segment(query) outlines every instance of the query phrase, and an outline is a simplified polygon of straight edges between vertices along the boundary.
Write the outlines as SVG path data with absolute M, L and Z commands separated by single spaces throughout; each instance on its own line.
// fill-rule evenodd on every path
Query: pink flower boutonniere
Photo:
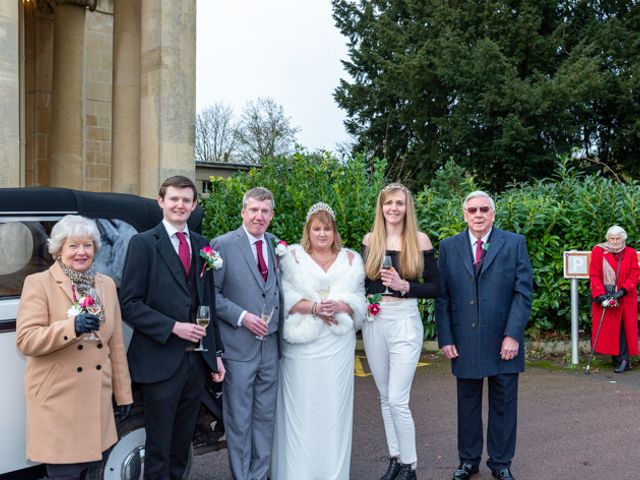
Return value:
M 282 256 L 286 253 L 286 249 L 288 245 L 285 241 L 274 237 L 273 240 L 273 244 L 276 255 L 280 257 Z
M 214 250 L 209 246 L 206 246 L 201 249 L 199 255 L 204 259 L 204 263 L 200 275 L 201 279 L 204 275 L 206 270 L 215 269 L 219 269 L 223 266 L 223 261 L 218 252 Z
M 368 310 L 368 320 L 373 322 L 374 317 L 377 316 L 381 309 L 380 305 L 381 295 L 382 294 L 378 293 L 368 297 L 368 303 L 369 301 Z
M 284 240 L 274 237 L 272 240 L 274 249 L 276 256 L 276 261 L 277 263 L 276 268 L 279 273 L 280 270 L 280 258 L 287 253 L 287 249 L 288 245 Z

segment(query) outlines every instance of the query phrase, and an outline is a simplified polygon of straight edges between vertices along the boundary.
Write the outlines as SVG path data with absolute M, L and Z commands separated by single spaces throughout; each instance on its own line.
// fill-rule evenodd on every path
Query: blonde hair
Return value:
M 330 249 L 336 254 L 342 247 L 342 242 L 338 231 L 336 222 L 332 215 L 326 210 L 322 209 L 316 211 L 310 215 L 304 227 L 302 237 L 300 243 L 306 252 L 310 254 L 311 248 L 310 233 L 312 224 L 317 221 L 323 226 L 328 226 L 332 228 L 334 233 L 334 238 Z
M 403 184 L 394 183 L 384 187 L 378 196 L 376 204 L 376 212 L 372 231 L 369 238 L 369 244 L 365 252 L 365 273 L 369 279 L 378 278 L 380 269 L 386 252 L 386 224 L 383 212 L 383 205 L 392 194 L 401 191 L 405 194 L 406 204 L 406 209 L 402 233 L 402 243 L 399 255 L 399 272 L 404 278 L 416 280 L 422 275 L 424 264 L 423 256 L 419 246 L 418 235 L 419 231 L 413 198 L 410 191 Z

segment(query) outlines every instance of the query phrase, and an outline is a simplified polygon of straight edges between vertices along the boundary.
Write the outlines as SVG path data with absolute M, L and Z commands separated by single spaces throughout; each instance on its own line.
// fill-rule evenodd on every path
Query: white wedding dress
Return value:
M 287 311 L 301 299 L 320 301 L 319 286 L 327 281 L 331 288 L 329 298 L 347 302 L 355 314 L 337 314 L 338 325 L 332 327 L 310 315 L 290 315 L 285 322 L 283 349 L 281 358 L 277 398 L 275 428 L 270 479 L 275 480 L 349 480 L 352 433 L 355 335 L 365 317 L 364 272 L 361 258 L 357 253 L 344 249 L 340 251 L 334 264 L 325 273 L 299 245 L 292 245 L 282 259 L 283 286 Z M 292 319 L 291 328 L 286 325 Z

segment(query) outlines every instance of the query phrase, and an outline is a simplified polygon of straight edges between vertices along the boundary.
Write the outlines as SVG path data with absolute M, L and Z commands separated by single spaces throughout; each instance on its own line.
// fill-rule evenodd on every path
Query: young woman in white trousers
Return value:
M 373 228 L 363 239 L 363 254 L 366 277 L 365 284 L 370 303 L 368 320 L 363 327 L 363 336 L 366 355 L 381 399 L 381 408 L 389 455 L 389 465 L 381 480 L 416 480 L 417 459 L 414 421 L 409 406 L 411 386 L 422 348 L 423 336 L 423 327 L 417 304 L 417 298 L 434 298 L 438 291 L 438 273 L 432 245 L 427 235 L 418 230 L 414 204 L 410 191 L 403 184 L 393 183 L 383 188 L 378 197 Z

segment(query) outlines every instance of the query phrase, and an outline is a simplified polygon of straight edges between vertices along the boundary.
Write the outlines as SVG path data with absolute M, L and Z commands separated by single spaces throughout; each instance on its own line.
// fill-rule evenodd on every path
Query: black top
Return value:
M 423 251 L 424 263 L 423 271 L 421 277 L 423 280 L 422 284 L 418 279 L 411 281 L 407 279 L 409 285 L 409 290 L 405 295 L 390 288 L 391 296 L 403 298 L 434 298 L 438 295 L 439 287 L 439 274 L 437 264 L 435 257 L 435 249 Z M 367 294 L 384 293 L 385 287 L 379 278 L 373 279 L 365 278 L 365 286 Z M 399 251 L 391 250 L 387 250 L 386 254 L 391 256 L 393 267 L 402 275 L 399 266 Z M 361 251 L 363 258 L 365 258 L 366 246 L 362 244 Z

